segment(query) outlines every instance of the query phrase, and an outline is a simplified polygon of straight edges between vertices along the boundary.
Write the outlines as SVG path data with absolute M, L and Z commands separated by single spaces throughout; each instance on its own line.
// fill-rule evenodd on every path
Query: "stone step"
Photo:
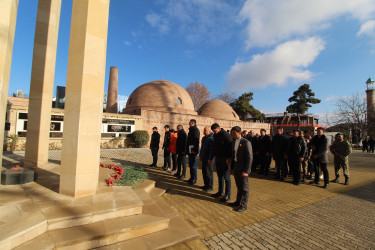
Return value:
M 86 197 L 75 199 L 72 203 L 61 206 L 55 206 L 51 207 L 50 204 L 39 204 L 42 212 L 48 220 L 48 231 L 53 230 L 77 226 L 94 223 L 105 220 L 140 214 L 142 213 L 142 208 L 143 204 L 135 192 L 129 187 L 117 187 L 119 188 L 114 187 L 114 192 L 98 193 L 90 197 Z
M 155 187 L 155 188 L 152 189 L 149 193 L 150 196 L 154 196 L 159 197 L 165 194 L 166 190 L 164 189 Z
M 0 249 L 5 250 L 14 248 L 22 244 L 27 241 L 32 239 L 46 232 L 47 230 L 47 221 L 36 205 L 31 201 L 25 201 L 15 204 L 0 206 Z
M 136 215 L 102 221 L 86 225 L 83 225 L 69 228 L 50 231 L 14 249 L 20 250 L 23 249 L 28 250 L 37 248 L 40 249 L 88 249 L 101 247 L 132 239 L 168 229 L 169 223 L 169 219 L 150 215 L 139 214 L 141 215 Z
M 151 190 L 155 188 L 155 181 L 149 180 L 148 179 L 144 181 L 139 185 L 139 189 L 142 189 L 146 191 L 146 192 L 150 192 Z
M 200 237 L 196 230 L 180 216 L 175 217 L 170 219 L 169 228 L 161 231 L 150 234 L 125 241 L 119 242 L 115 244 L 97 248 L 97 249 L 104 250 L 131 249 L 144 250 L 161 249 L 172 246 L 185 241 L 194 239 Z

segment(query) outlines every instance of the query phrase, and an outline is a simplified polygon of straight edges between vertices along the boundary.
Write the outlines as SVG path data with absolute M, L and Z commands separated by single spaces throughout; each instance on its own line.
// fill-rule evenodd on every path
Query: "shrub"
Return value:
M 136 130 L 138 131 L 134 131 L 131 135 L 131 137 L 135 145 L 135 147 L 142 147 L 146 145 L 147 145 L 148 141 L 149 141 L 150 137 L 147 131 L 141 130 Z
M 12 134 L 6 137 L 10 140 L 9 145 L 9 147 L 10 151 L 14 151 L 16 150 L 19 138 L 20 137 L 16 134 Z

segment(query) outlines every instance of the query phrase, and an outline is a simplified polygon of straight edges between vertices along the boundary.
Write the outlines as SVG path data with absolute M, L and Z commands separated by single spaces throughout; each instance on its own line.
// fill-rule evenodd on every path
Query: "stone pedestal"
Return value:
M 18 3 L 18 0 L 2 0 L 0 10 L 0 142 L 3 146 L 4 136 L 4 128 L 6 112 L 7 102 L 9 83 L 11 64 L 14 38 L 16 23 Z M 1 148 L 0 153 L 0 159 L 2 159 L 3 151 Z
M 110 70 L 109 80 L 108 87 L 107 103 L 106 110 L 107 113 L 117 113 L 118 111 L 118 68 L 116 67 L 111 67 Z
M 52 98 L 54 82 L 56 54 L 57 48 L 58 35 L 61 4 L 61 0 L 39 0 L 35 33 L 34 47 L 31 78 L 30 91 L 26 144 L 25 161 L 25 166 L 32 167 L 40 167 L 44 165 L 48 162 L 48 157 L 49 139 L 51 116 Z
M 94 194 L 97 188 L 100 157 L 101 124 L 103 103 L 107 39 L 109 5 L 109 0 L 81 0 L 73 2 L 68 65 L 66 93 L 62 157 L 62 162 L 60 178 L 60 193 L 76 197 Z

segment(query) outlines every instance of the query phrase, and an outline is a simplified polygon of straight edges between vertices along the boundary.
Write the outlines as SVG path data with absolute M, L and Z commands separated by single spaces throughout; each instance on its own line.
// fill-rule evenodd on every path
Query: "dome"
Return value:
M 197 114 L 194 110 L 194 106 L 191 98 L 187 91 L 182 87 L 175 83 L 168 81 L 160 80 L 149 82 L 144 84 L 135 89 L 129 97 L 124 112 L 127 113 L 139 109 L 149 109 L 154 110 L 188 114 Z
M 217 119 L 230 120 L 240 120 L 239 117 L 235 111 L 225 102 L 221 100 L 215 99 L 214 99 L 207 102 L 201 106 L 198 110 L 198 115 L 215 118 Z

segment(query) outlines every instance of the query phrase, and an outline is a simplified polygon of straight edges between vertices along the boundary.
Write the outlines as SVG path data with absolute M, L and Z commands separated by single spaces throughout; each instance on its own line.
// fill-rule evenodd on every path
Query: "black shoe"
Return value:
M 293 182 L 294 185 L 299 186 L 300 186 L 300 182 Z
M 328 189 L 329 185 L 327 182 L 326 184 L 324 184 L 323 188 L 326 189 Z
M 163 170 L 167 170 L 167 168 L 163 166 L 162 168 Z
M 280 181 L 284 181 L 284 178 L 280 178 Z
M 147 166 L 152 167 L 156 166 L 157 165 L 151 164 Z
M 179 177 L 180 179 L 180 175 L 177 173 L 173 175 L 176 177 Z
M 349 177 L 345 177 L 345 181 L 344 185 L 349 185 Z
M 189 180 L 185 182 L 189 183 L 187 184 L 194 185 L 196 182 L 197 181 Z
M 211 196 L 216 198 L 217 197 L 219 197 L 224 195 L 224 193 L 218 192 L 214 194 Z
M 228 203 L 228 205 L 233 207 L 240 206 L 240 202 L 235 201 L 235 202 Z
M 208 192 L 212 191 L 213 189 L 209 187 L 204 189 L 203 190 L 203 191 Z
M 332 180 L 330 181 L 334 183 L 339 183 L 339 178 L 337 175 L 336 178 Z
M 319 185 L 319 182 L 314 181 L 310 181 L 312 182 L 309 182 L 309 184 L 312 184 Z
M 199 186 L 199 188 L 204 189 L 206 189 L 208 187 L 205 185 L 201 186 Z
M 244 206 L 241 206 L 235 209 L 233 210 L 237 212 L 242 212 L 248 208 Z
M 226 195 L 219 200 L 221 202 L 225 202 L 229 200 L 230 200 L 230 196 L 228 195 Z
M 182 180 L 186 178 L 185 175 L 181 175 L 179 178 Z

